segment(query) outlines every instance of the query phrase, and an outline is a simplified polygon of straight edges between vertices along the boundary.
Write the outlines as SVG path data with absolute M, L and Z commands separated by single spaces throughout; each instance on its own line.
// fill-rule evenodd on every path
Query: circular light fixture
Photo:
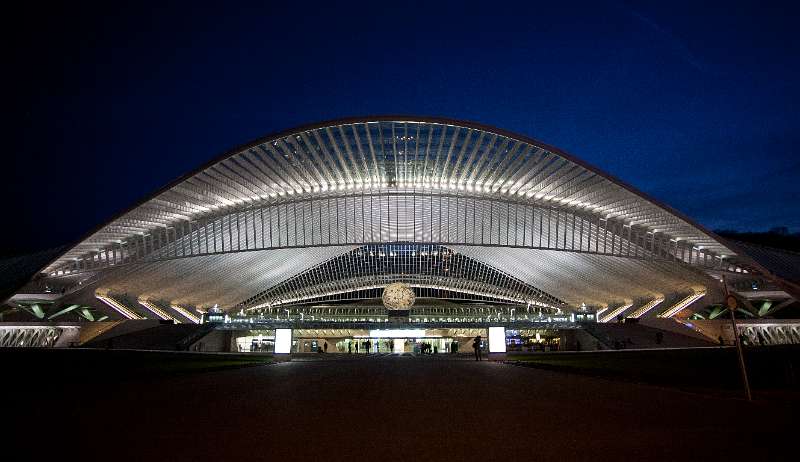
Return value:
M 386 286 L 383 293 L 382 300 L 385 307 L 390 310 L 406 310 L 413 306 L 416 297 L 411 287 L 405 283 L 393 283 Z

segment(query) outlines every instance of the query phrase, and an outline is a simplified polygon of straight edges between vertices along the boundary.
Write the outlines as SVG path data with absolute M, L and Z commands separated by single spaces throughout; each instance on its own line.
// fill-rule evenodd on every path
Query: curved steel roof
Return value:
M 52 274 L 80 259 L 103 258 L 102 251 L 130 238 L 185 222 L 253 206 L 360 192 L 390 192 L 395 191 L 448 194 L 466 197 L 494 198 L 568 209 L 616 220 L 653 231 L 703 250 L 711 255 L 729 257 L 736 254 L 711 233 L 681 214 L 617 179 L 558 149 L 528 137 L 480 124 L 449 119 L 401 116 L 384 116 L 336 120 L 292 129 L 262 138 L 234 149 L 175 181 L 91 233 L 50 264 L 44 271 Z
M 719 284 L 710 277 L 709 271 L 766 272 L 755 262 L 680 213 L 561 150 L 527 137 L 475 123 L 439 118 L 384 116 L 335 120 L 288 130 L 244 144 L 174 181 L 87 235 L 45 267 L 46 279 L 73 300 L 93 298 L 95 293 L 114 294 L 125 300 L 145 300 L 162 307 L 187 306 L 243 309 L 339 297 L 345 290 L 355 296 L 392 278 L 406 280 L 421 287 L 483 299 L 521 300 L 556 307 L 599 306 L 633 310 L 659 300 L 717 291 Z M 367 254 L 385 244 L 406 249 L 388 248 L 388 254 L 408 254 L 403 261 L 390 261 Z

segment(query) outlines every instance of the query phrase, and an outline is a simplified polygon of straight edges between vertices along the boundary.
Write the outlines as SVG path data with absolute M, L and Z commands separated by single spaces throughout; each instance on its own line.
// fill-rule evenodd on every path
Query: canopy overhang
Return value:
M 357 249 L 378 245 L 442 246 L 480 266 L 484 272 L 512 277 L 518 294 L 539 290 L 558 306 L 608 306 L 656 299 L 666 294 L 716 290 L 713 275 L 724 273 L 746 274 L 760 270 L 757 264 L 687 217 L 561 150 L 529 138 L 475 123 L 436 118 L 387 116 L 337 120 L 288 130 L 241 146 L 180 178 L 89 234 L 42 269 L 46 279 L 75 298 L 95 291 L 123 293 L 178 305 L 232 308 L 253 307 L 248 301 Z M 481 293 L 498 294 L 504 287 L 482 280 Z M 477 281 L 482 273 L 476 271 L 464 277 Z

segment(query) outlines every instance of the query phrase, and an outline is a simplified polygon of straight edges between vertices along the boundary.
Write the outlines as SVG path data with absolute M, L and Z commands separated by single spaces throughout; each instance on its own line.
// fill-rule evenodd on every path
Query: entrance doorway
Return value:
M 421 354 L 424 349 L 424 345 L 428 345 L 430 353 L 442 354 L 451 352 L 451 348 L 457 348 L 458 342 L 452 338 L 448 337 L 397 338 L 365 337 L 356 337 L 354 338 L 343 339 L 336 343 L 338 352 L 348 352 L 354 354 L 394 353 L 395 354 L 412 353 Z

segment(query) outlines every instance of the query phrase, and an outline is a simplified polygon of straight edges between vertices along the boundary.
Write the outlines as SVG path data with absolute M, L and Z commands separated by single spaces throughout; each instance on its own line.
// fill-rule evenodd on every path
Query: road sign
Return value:
M 727 306 L 729 310 L 734 311 L 738 308 L 738 302 L 735 296 L 730 294 L 726 296 L 726 306 Z

